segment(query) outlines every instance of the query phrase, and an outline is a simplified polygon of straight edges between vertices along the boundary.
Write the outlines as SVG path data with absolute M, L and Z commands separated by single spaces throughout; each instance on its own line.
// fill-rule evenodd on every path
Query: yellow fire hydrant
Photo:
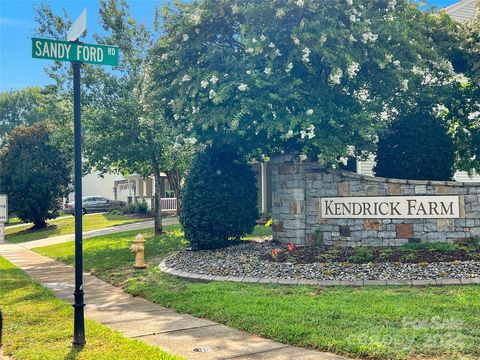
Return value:
M 144 269 L 148 266 L 145 264 L 144 251 L 144 247 L 145 239 L 143 235 L 139 233 L 136 237 L 133 243 L 130 247 L 131 252 L 135 253 L 135 264 L 132 266 L 137 269 Z

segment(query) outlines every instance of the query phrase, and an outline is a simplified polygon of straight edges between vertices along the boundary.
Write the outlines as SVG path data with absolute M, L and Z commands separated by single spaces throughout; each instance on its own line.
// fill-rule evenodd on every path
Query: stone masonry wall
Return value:
M 298 245 L 305 245 L 319 241 L 329 245 L 352 246 L 397 246 L 411 242 L 469 242 L 476 237 L 480 237 L 480 184 L 452 182 L 402 180 L 362 176 L 354 173 L 322 168 L 319 164 L 300 162 L 297 156 L 287 155 L 271 159 L 272 172 L 273 206 L 272 210 L 274 239 L 285 243 L 291 242 Z M 406 195 L 459 195 L 460 205 L 460 219 L 322 219 L 320 209 L 320 197 L 403 196 Z

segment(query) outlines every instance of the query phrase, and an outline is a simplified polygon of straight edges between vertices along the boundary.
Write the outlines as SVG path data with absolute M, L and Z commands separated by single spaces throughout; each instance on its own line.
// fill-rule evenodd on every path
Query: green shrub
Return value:
M 148 207 L 147 203 L 143 198 L 142 201 L 137 201 L 134 205 L 134 212 L 138 214 L 147 214 L 149 210 Z
M 354 254 L 350 256 L 348 256 L 348 260 L 351 262 L 356 263 L 365 263 L 372 262 L 375 258 L 374 254 L 372 249 L 368 247 L 358 247 L 354 249 Z
M 257 192 L 254 173 L 246 162 L 233 148 L 223 145 L 209 147 L 194 160 L 192 167 L 186 178 L 186 182 L 183 194 L 183 204 L 180 219 L 186 238 L 194 249 L 211 249 L 223 247 L 231 244 L 230 240 L 238 240 L 243 236 L 252 232 L 258 217 L 257 200 Z
M 451 180 L 453 176 L 453 170 L 455 157 L 454 152 L 454 143 L 442 121 L 430 114 L 427 110 L 421 108 L 417 111 L 404 113 L 391 123 L 385 134 L 380 137 L 377 148 L 375 172 L 376 176 L 395 178 L 421 180 Z

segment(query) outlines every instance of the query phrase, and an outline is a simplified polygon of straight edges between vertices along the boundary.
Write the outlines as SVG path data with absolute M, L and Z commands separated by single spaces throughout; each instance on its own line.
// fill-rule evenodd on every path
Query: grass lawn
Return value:
M 17 359 L 158 359 L 171 360 L 181 358 L 169 355 L 157 348 L 136 340 L 129 339 L 103 325 L 87 319 L 86 326 L 87 345 L 82 349 L 76 349 L 71 346 L 73 330 L 73 310 L 72 306 L 54 297 L 52 293 L 30 278 L 22 271 L 0 256 L 0 302 L 4 318 L 4 355 Z
M 186 281 L 160 272 L 157 265 L 168 252 L 186 246 L 178 226 L 165 227 L 172 233 L 154 238 L 151 232 L 146 232 L 146 257 L 150 267 L 145 271 L 132 270 L 133 256 L 127 248 L 137 233 L 132 232 L 94 238 L 85 240 L 85 270 L 111 283 L 123 286 L 127 292 L 144 297 L 150 301 L 196 316 L 204 317 L 243 330 L 285 343 L 315 349 L 331 351 L 343 354 L 381 359 L 417 359 L 421 358 L 450 359 L 480 359 L 480 286 L 434 287 L 417 288 L 407 287 L 365 287 L 359 288 L 345 287 L 289 286 L 219 282 L 203 283 Z M 73 264 L 73 242 L 34 249 L 35 251 L 67 263 Z
M 39 230 L 31 230 L 32 225 L 28 225 L 11 228 L 5 227 L 6 241 L 13 243 L 18 243 L 56 236 L 70 234 L 74 234 L 74 217 L 70 216 L 66 217 L 62 216 L 62 218 L 48 221 L 49 227 Z M 142 221 L 146 219 L 137 219 L 120 215 L 98 214 L 83 216 L 83 230 L 86 231 L 98 229 Z

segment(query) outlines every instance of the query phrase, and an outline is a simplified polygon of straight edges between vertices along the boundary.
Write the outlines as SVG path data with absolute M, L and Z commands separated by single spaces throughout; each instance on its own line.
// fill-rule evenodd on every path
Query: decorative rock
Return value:
M 396 236 L 398 239 L 402 238 L 406 239 L 413 238 L 413 224 L 397 224 L 396 229 Z

